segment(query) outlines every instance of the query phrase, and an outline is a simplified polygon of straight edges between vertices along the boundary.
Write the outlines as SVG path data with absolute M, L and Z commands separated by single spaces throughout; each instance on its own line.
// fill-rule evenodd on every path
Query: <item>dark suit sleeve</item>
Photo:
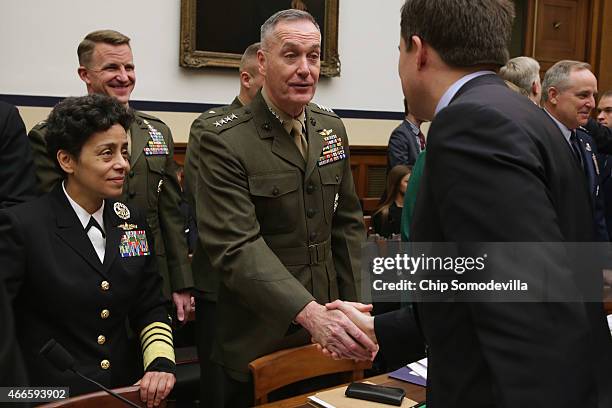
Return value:
M 595 142 L 597 149 L 599 153 L 612 154 L 612 128 L 599 124 L 595 119 L 590 118 L 587 123 L 585 127 L 588 131 L 592 137 Z
M 33 199 L 37 196 L 36 183 L 31 151 L 29 146 L 24 124 L 17 110 L 14 106 L 2 104 L 0 110 L 0 208 L 4 208 Z
M 422 210 L 420 198 L 425 188 L 435 199 L 435 208 L 430 209 L 438 214 L 444 240 L 451 242 L 478 242 L 485 236 L 491 242 L 562 242 L 564 238 L 546 181 L 549 176 L 541 164 L 545 162 L 544 152 L 526 132 L 522 126 L 500 112 L 482 105 L 465 103 L 450 106 L 441 111 L 432 124 L 424 176 L 415 211 L 415 217 Z M 472 325 L 480 352 L 498 390 L 511 390 L 496 396 L 499 406 L 516 406 L 526 400 L 543 407 L 556 398 L 553 390 L 564 390 L 570 402 L 586 391 L 575 385 L 573 379 L 591 376 L 587 365 L 589 325 L 582 304 L 489 302 L 466 302 L 469 320 L 464 323 Z M 566 266 L 567 261 L 562 254 L 548 252 L 544 247 L 535 247 L 529 271 L 535 274 L 530 281 L 533 285 L 568 287 L 576 294 L 574 278 Z M 512 274 L 516 271 L 503 264 L 499 271 Z M 527 120 L 544 120 L 546 116 L 533 114 Z M 547 287 L 530 287 L 537 294 Z M 486 265 L 495 261 L 490 256 Z M 419 220 L 415 218 L 415 233 Z M 568 377 L 567 369 L 574 371 Z M 424 231 L 424 225 L 417 230 Z
M 0 371 L 0 387 L 13 386 L 26 386 L 28 382 L 25 368 L 15 334 L 13 310 L 10 300 L 5 288 L 4 281 L 0 278 L 0 324 L 3 329 L 3 333 L 0 337 L 0 367 L 3 367 Z
M 23 234 L 19 228 L 17 217 L 7 210 L 0 210 L 0 266 L 0 280 L 4 281 L 9 298 L 12 303 L 19 291 L 25 275 L 27 254 L 25 242 Z
M 347 300 L 356 300 L 361 298 L 361 272 L 360 268 L 361 250 L 361 244 L 366 240 L 363 219 L 363 213 L 357 196 L 350 166 L 350 158 L 348 154 L 344 161 L 344 171 L 338 195 L 338 206 L 334 214 L 331 235 L 331 240 L 334 264 L 337 275 L 338 286 L 340 299 Z M 345 137 L 347 144 L 349 139 Z
M 399 128 L 393 131 L 390 137 L 388 144 L 388 168 L 390 169 L 397 165 L 405 164 L 409 163 L 410 156 L 409 146 L 405 142 L 405 134 L 404 136 Z
M 422 335 L 417 325 L 412 305 L 405 305 L 401 309 L 375 316 L 374 321 L 374 327 L 380 349 L 379 354 L 384 360 L 389 370 L 393 370 L 398 368 L 411 362 L 419 360 L 425 356 L 425 347 Z
M 174 142 L 168 128 L 168 143 L 169 153 L 166 160 L 164 183 L 159 194 L 159 215 L 161 231 L 163 236 L 171 288 L 173 292 L 193 287 L 193 279 L 189 262 L 187 242 L 184 232 L 184 228 L 185 220 L 180 210 L 180 206 L 182 201 L 182 193 L 177 176 L 177 165 L 174 159 Z
M 53 188 L 62 178 L 62 174 L 55 164 L 55 162 L 47 155 L 46 134 L 46 124 L 42 123 L 31 129 L 28 135 L 29 140 L 32 151 L 36 172 L 36 177 L 38 184 L 38 188 L 41 194 L 50 192 Z

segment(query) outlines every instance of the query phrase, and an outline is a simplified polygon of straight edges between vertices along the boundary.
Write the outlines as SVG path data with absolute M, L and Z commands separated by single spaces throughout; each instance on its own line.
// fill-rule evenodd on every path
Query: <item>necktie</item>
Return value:
M 422 132 L 419 131 L 418 137 L 420 146 L 420 150 L 423 151 L 425 148 L 426 147 L 425 138 Z
M 85 231 L 89 238 L 101 262 L 103 262 L 105 253 L 105 234 L 102 228 L 94 218 L 90 216 L 90 219 L 85 229 Z
M 300 121 L 293 119 L 291 135 L 294 137 L 294 142 L 302 155 L 306 160 L 308 149 L 308 144 L 303 131 L 303 127 Z
M 572 150 L 574 154 L 574 157 L 580 166 L 584 169 L 583 165 L 580 142 L 576 136 L 575 131 L 572 130 L 570 138 L 570 143 L 572 147 Z

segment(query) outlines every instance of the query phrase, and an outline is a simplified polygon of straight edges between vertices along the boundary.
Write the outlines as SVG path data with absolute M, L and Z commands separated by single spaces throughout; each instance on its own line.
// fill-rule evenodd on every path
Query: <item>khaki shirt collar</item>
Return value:
M 271 101 L 267 95 L 265 89 L 262 89 L 262 96 L 264 100 L 268 107 L 272 112 L 278 119 L 285 130 L 288 134 L 291 134 L 294 119 L 300 122 L 302 126 L 302 129 L 305 129 L 305 108 L 302 112 L 298 117 L 294 118 L 286 113 L 282 110 L 277 107 Z

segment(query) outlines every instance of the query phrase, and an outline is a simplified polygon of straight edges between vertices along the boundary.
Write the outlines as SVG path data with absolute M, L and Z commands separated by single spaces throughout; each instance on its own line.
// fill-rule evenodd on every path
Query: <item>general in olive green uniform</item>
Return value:
M 310 103 L 305 108 L 305 131 L 308 141 L 308 152 L 305 159 L 290 135 L 259 93 L 251 104 L 205 121 L 200 138 L 200 146 L 197 213 L 199 237 L 220 279 L 218 283 L 207 279 L 205 271 L 194 268 L 196 285 L 204 288 L 206 292 L 217 293 L 217 326 L 212 358 L 225 368 L 228 375 L 238 381 L 248 381 L 248 364 L 251 360 L 280 349 L 308 343 L 311 338 L 306 331 L 293 323 L 294 317 L 313 299 L 322 304 L 335 299 L 356 300 L 360 289 L 360 247 L 365 238 L 361 208 L 355 192 L 349 161 L 348 141 L 342 121 L 330 110 Z
M 184 220 L 179 210 L 181 195 L 176 173 L 177 167 L 173 157 L 174 153 L 174 145 L 170 129 L 158 118 L 135 110 L 135 120 L 129 130 L 130 146 L 130 171 L 126 178 L 126 182 L 121 200 L 139 208 L 146 213 L 146 219 L 153 233 L 154 247 L 161 275 L 164 279 L 164 294 L 170 298 L 170 293 L 194 286 L 188 259 L 187 243 L 183 229 Z M 61 180 L 61 174 L 47 154 L 45 138 L 46 134 L 46 122 L 41 122 L 30 131 L 29 138 L 32 146 L 40 191 L 44 193 L 51 191 L 56 183 Z

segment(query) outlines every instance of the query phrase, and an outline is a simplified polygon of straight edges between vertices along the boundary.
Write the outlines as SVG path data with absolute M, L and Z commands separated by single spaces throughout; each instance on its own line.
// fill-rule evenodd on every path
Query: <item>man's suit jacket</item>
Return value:
M 7 292 L 4 281 L 0 275 L 0 322 L 3 332 L 0 338 L 0 366 L 3 368 L 0 371 L 0 387 L 17 386 L 28 386 L 27 375 L 20 348 L 16 338 L 14 322 L 15 318 L 12 305 Z
M 106 200 L 104 211 L 104 222 L 106 234 L 105 262 L 100 261 L 83 227 L 59 184 L 51 192 L 35 200 L 0 211 L 0 278 L 6 282 L 10 298 L 14 299 L 17 335 L 32 386 L 69 386 L 72 395 L 95 391 L 95 387 L 69 371 L 61 372 L 38 354 L 41 347 L 52 337 L 74 356 L 79 371 L 108 387 L 131 385 L 143 375 L 142 356 L 139 346 L 128 338 L 127 319 L 136 335 L 153 321 L 170 324 L 161 290 L 161 279 L 152 256 L 122 257 L 118 250 L 126 230 L 146 230 L 147 240 L 150 236 L 144 219 L 132 210 L 128 219 L 120 219 L 113 209 L 113 200 Z M 104 359 L 111 363 L 107 370 L 100 365 Z M 105 317 L 103 310 L 109 311 Z
M 612 156 L 608 154 L 600 154 L 598 156 L 598 161 L 600 168 L 600 184 L 601 192 L 604 201 L 606 225 L 608 233 L 608 239 L 612 241 Z
M 192 287 L 193 283 L 188 257 L 187 241 L 184 231 L 185 220 L 180 211 L 181 191 L 177 177 L 177 168 L 174 158 L 174 144 L 170 130 L 159 118 L 134 110 L 135 120 L 129 129 L 131 136 L 130 172 L 126 175 L 126 179 L 121 200 L 129 205 L 139 208 L 145 215 L 153 235 L 154 247 L 160 273 L 164 280 L 163 285 L 164 293 L 168 298 L 172 292 Z M 41 122 L 30 131 L 29 136 L 33 151 L 39 187 L 43 193 L 50 191 L 61 179 L 61 173 L 46 152 L 46 122 Z M 148 154 L 144 152 L 152 138 L 154 131 L 159 131 L 163 137 L 168 150 L 167 154 L 160 153 Z
M 421 150 L 418 138 L 416 137 L 419 135 L 414 133 L 408 121 L 405 119 L 391 134 L 388 144 L 388 157 L 387 174 L 395 165 L 414 165 Z
M 0 101 L 0 209 L 4 208 L 30 200 L 37 196 L 36 182 L 31 150 L 29 146 L 24 124 L 17 110 L 14 106 Z
M 604 242 L 610 241 L 606 222 L 605 211 L 604 194 L 601 188 L 601 177 L 599 165 L 597 158 L 597 147 L 589 133 L 583 127 L 576 129 L 576 135 L 580 143 L 581 153 L 583 166 L 590 194 L 591 204 L 593 215 L 594 230 L 596 240 Z
M 308 153 L 306 161 L 289 135 L 268 107 L 260 93 L 248 106 L 229 112 L 231 120 L 221 122 L 216 118 L 211 118 L 201 134 L 197 210 L 200 240 L 219 276 L 219 282 L 208 290 L 217 291 L 217 337 L 212 358 L 225 367 L 234 378 L 244 381 L 248 379 L 248 363 L 255 358 L 280 349 L 307 343 L 310 339 L 307 333 L 292 323 L 299 311 L 309 302 L 315 300 L 322 303 L 335 299 L 356 299 L 360 291 L 360 247 L 365 238 L 361 209 L 354 187 L 348 155 L 348 141 L 342 121 L 330 110 L 311 104 L 306 107 L 306 129 L 308 137 Z M 323 157 L 325 148 L 329 157 Z M 196 274 L 208 272 L 195 270 Z
M 501 79 L 493 75 L 486 75 L 471 80 L 462 87 L 448 106 L 435 115 L 429 134 L 427 160 L 417 200 L 411 233 L 413 241 L 424 242 L 588 242 L 594 239 L 592 216 L 588 190 L 582 171 L 572 155 L 569 145 L 559 134 L 559 130 L 546 114 L 526 98 L 508 89 Z M 428 407 L 502 407 L 527 406 L 566 407 L 579 406 L 602 407 L 612 406 L 612 369 L 610 355 L 612 344 L 601 303 L 503 303 L 418 303 L 417 314 L 428 349 Z M 569 270 L 562 259 L 553 258 L 553 265 L 533 269 L 538 275 L 534 279 L 570 287 L 579 298 L 582 293 L 578 282 L 601 284 L 601 271 Z M 390 356 L 401 356 L 402 342 L 411 332 L 401 327 L 401 312 L 376 318 L 375 324 L 380 346 Z M 538 253 L 537 262 L 543 263 L 548 253 Z

